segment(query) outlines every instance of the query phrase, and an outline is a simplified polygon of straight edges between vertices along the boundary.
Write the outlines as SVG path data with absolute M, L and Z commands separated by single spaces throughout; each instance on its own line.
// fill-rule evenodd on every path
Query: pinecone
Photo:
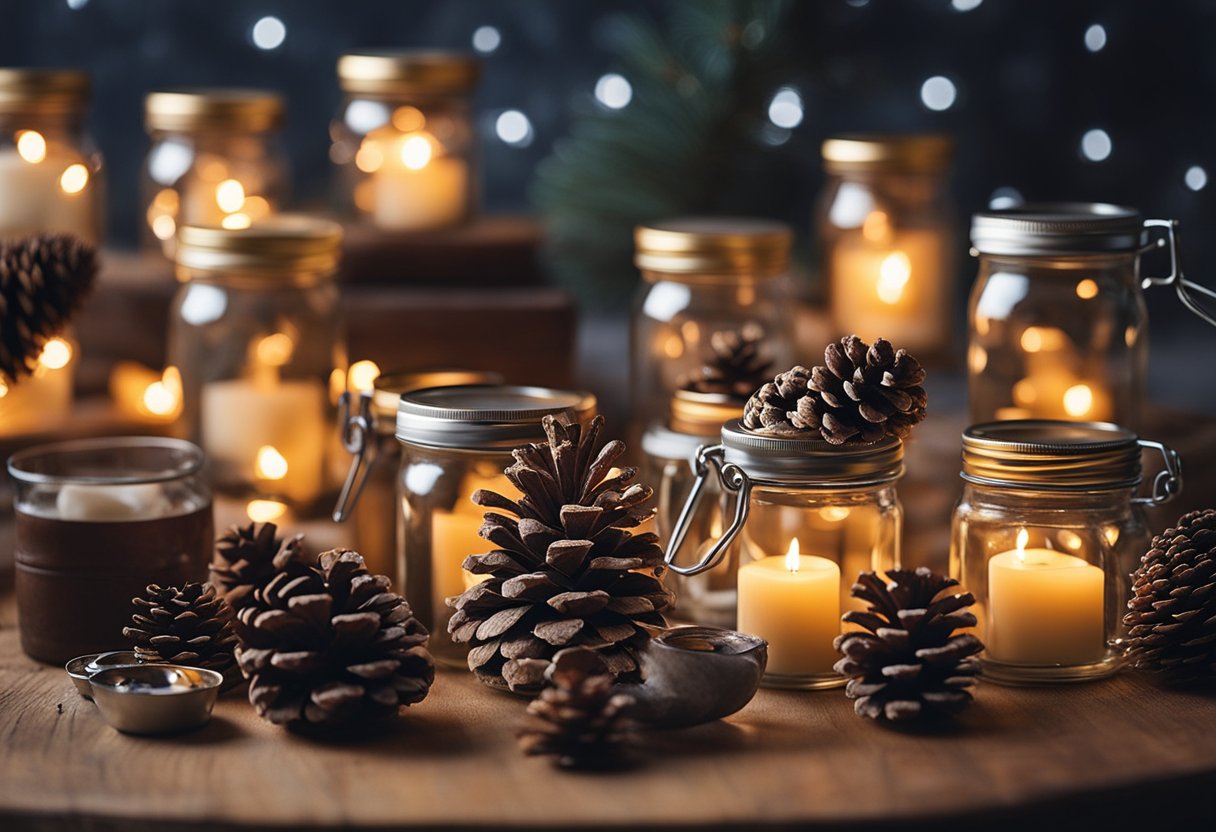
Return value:
M 613 691 L 614 679 L 602 657 L 594 650 L 586 648 L 568 648 L 557 653 L 544 674 L 548 684 L 526 709 L 530 717 L 518 735 L 519 746 L 526 756 L 553 755 L 555 765 L 570 768 L 605 768 L 619 762 L 619 752 L 631 729 L 624 712 L 634 704 L 634 697 Z
M 242 673 L 250 681 L 249 698 L 259 715 L 277 724 L 296 722 L 339 724 L 366 718 L 395 715 L 401 706 L 420 702 L 427 694 L 434 677 L 434 664 L 426 646 L 428 631 L 414 618 L 407 601 L 389 590 L 389 578 L 368 573 L 361 555 L 351 550 L 335 549 L 323 553 L 315 566 L 294 559 L 254 594 L 254 602 L 240 611 L 235 622 L 239 643 L 235 654 Z
M 710 338 L 711 353 L 704 364 L 689 376 L 680 380 L 680 388 L 700 393 L 721 394 L 744 399 L 748 397 L 764 379 L 773 362 L 762 353 L 761 346 L 763 331 L 756 325 L 745 325 L 742 329 L 718 331 L 713 333 Z
M 971 633 L 955 634 L 956 629 L 975 626 L 976 617 L 963 609 L 975 602 L 971 593 L 956 593 L 937 597 L 959 582 L 922 567 L 915 570 L 890 570 L 886 584 L 873 572 L 863 572 L 852 588 L 852 596 L 869 602 L 869 611 L 846 611 L 842 620 L 862 626 L 869 632 L 848 632 L 836 637 L 834 645 L 844 656 L 834 667 L 837 672 L 850 677 L 845 694 L 855 701 L 856 714 L 875 719 L 904 720 L 934 713 L 950 713 L 964 708 L 973 698 L 969 690 L 980 671 L 979 661 L 972 657 L 983 649 L 982 643 Z
M 60 332 L 92 286 L 96 276 L 97 264 L 94 247 L 73 236 L 44 234 L 21 240 L 0 243 L 0 373 L 11 385 L 19 382 L 21 376 L 31 373 L 37 367 L 37 359 L 46 341 Z
M 564 647 L 585 646 L 598 650 L 614 677 L 637 676 L 637 647 L 649 638 L 646 626 L 665 627 L 662 613 L 674 600 L 658 578 L 663 569 L 663 552 L 654 533 L 633 534 L 629 531 L 653 516 L 653 510 L 640 507 L 652 496 L 652 488 L 631 483 L 636 468 L 611 469 L 624 451 L 623 443 L 613 440 L 594 453 L 604 419 L 597 417 L 586 431 L 547 416 L 542 422 L 549 441 L 513 450 L 514 462 L 504 473 L 524 496 L 517 502 L 490 491 L 478 490 L 472 500 L 486 508 L 508 511 L 519 519 L 488 511 L 479 534 L 498 548 L 486 554 L 473 554 L 462 563 L 465 570 L 490 577 L 447 602 L 456 609 L 448 627 L 455 643 L 471 643 L 468 665 L 484 683 L 522 693 L 538 692 L 552 657 Z
M 830 444 L 871 443 L 888 436 L 906 437 L 914 426 L 924 419 L 927 399 L 922 383 L 926 375 L 919 362 L 903 349 L 896 351 L 887 340 L 879 338 L 872 347 L 853 334 L 825 349 L 826 367 L 817 366 L 811 370 L 798 366 L 777 376 L 754 393 L 745 405 L 744 426 L 751 430 L 772 435 L 796 436 L 808 431 L 818 431 Z
M 225 676 L 225 689 L 241 681 L 234 659 L 236 639 L 233 629 L 233 611 L 208 583 L 190 582 L 179 588 L 148 585 L 144 596 L 131 599 L 136 610 L 132 617 L 133 626 L 123 627 L 123 635 L 133 643 L 135 652 L 141 661 L 170 663 L 213 670 Z
M 1133 594 L 1123 623 L 1128 626 L 1128 657 L 1133 667 L 1159 673 L 1176 682 L 1216 675 L 1216 509 L 1187 513 L 1179 519 L 1176 526 L 1155 537 L 1133 576 Z
M 216 549 L 217 562 L 210 566 L 210 580 L 236 613 L 253 602 L 254 591 L 265 586 L 276 573 L 283 570 L 289 562 L 302 558 L 303 533 L 284 540 L 276 536 L 277 526 L 272 523 L 251 523 L 245 526 L 233 525 L 217 540 Z

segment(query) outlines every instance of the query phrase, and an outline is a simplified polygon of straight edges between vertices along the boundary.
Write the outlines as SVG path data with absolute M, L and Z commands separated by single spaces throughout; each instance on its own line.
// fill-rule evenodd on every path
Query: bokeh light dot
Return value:
M 1206 186 L 1208 179 L 1206 171 L 1203 167 L 1195 165 L 1188 168 L 1185 173 L 1184 180 L 1187 187 L 1193 191 L 1200 191 Z
M 920 93 L 922 102 L 928 109 L 941 112 L 950 109 L 955 103 L 957 96 L 957 87 L 948 77 L 938 75 L 926 79 L 922 85 Z
M 1105 28 L 1099 24 L 1092 24 L 1086 30 L 1084 36 L 1084 43 L 1088 51 L 1095 53 L 1100 51 L 1106 46 L 1107 40 L 1107 34 Z
M 769 105 L 768 114 L 770 121 L 778 127 L 788 129 L 796 128 L 804 119 L 804 107 L 802 98 L 798 91 L 791 87 L 783 87 L 777 91 Z
M 474 50 L 481 54 L 488 55 L 496 51 L 501 44 L 501 35 L 499 31 L 495 26 L 484 25 L 477 28 L 472 35 L 472 43 Z
M 1017 189 L 1009 186 L 1004 186 L 996 189 L 991 195 L 988 202 L 989 209 L 994 210 L 1004 210 L 1016 207 L 1024 203 L 1024 197 Z
M 254 45 L 259 49 L 268 51 L 278 48 L 285 40 L 287 32 L 285 24 L 278 18 L 274 16 L 266 16 L 259 19 L 252 28 L 251 35 Z
M 499 139 L 509 145 L 522 147 L 530 144 L 533 137 L 531 122 L 523 112 L 513 109 L 504 111 L 498 116 L 495 122 L 495 132 Z
M 610 109 L 621 109 L 628 105 L 632 99 L 633 92 L 632 86 L 627 79 L 617 73 L 609 73 L 600 77 L 596 83 L 594 93 L 597 100 L 604 106 Z
M 977 8 L 981 5 L 983 0 L 952 0 L 951 4 L 954 10 L 958 12 L 968 12 Z
M 1107 132 L 1095 127 L 1084 134 L 1081 141 L 1081 153 L 1088 161 L 1099 162 L 1104 161 L 1111 155 L 1113 148 L 1112 140 Z

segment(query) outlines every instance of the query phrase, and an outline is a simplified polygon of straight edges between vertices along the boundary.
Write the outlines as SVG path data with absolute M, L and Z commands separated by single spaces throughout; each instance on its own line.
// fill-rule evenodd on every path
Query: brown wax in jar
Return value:
M 130 622 L 132 598 L 143 593 L 147 584 L 174 585 L 206 579 L 214 541 L 212 507 L 209 501 L 204 507 L 187 513 L 143 519 L 112 521 L 80 521 L 16 512 L 16 591 L 22 648 L 28 655 L 41 661 L 60 664 L 76 656 L 122 648 L 126 644 L 121 630 Z

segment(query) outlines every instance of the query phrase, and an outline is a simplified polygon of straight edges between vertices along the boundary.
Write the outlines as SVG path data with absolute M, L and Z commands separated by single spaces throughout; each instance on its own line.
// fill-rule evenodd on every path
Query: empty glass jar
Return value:
M 202 89 L 152 92 L 145 98 L 145 126 L 151 142 L 144 166 L 142 186 L 146 238 L 171 256 L 176 229 L 185 225 L 242 229 L 283 208 L 289 179 L 286 155 L 277 140 L 284 118 L 284 100 L 275 92 L 249 89 Z
M 483 488 L 514 498 L 520 495 L 502 472 L 513 462 L 510 450 L 534 442 L 544 442 L 543 416 L 560 415 L 586 423 L 596 415 L 596 399 L 591 394 L 534 387 L 475 385 L 414 391 L 400 397 L 395 435 L 401 444 L 401 464 L 397 475 L 403 528 L 399 540 L 399 573 L 404 575 L 403 591 L 415 614 L 432 633 L 429 648 L 439 662 L 452 667 L 466 668 L 467 646 L 453 643 L 446 629 L 453 612 L 445 602 L 481 580 L 461 567 L 466 557 L 491 551 L 494 547 L 478 535 L 485 510 L 470 501 L 474 492 Z
M 1140 284 L 1140 258 L 1149 227 L 1161 221 L 1144 221 L 1135 209 L 1096 203 L 1059 203 L 979 213 L 972 220 L 972 242 L 979 259 L 979 272 L 971 297 L 969 313 L 969 394 L 971 421 L 1038 418 L 1112 422 L 1133 427 L 1138 421 L 1148 354 L 1147 312 Z
M 769 660 L 763 684 L 770 687 L 823 688 L 841 686 L 845 680 L 831 668 L 839 657 L 832 642 L 842 629 L 841 612 L 865 607 L 849 593 L 858 573 L 872 570 L 880 573 L 899 566 L 902 512 L 894 486 L 903 472 L 903 444 L 891 437 L 872 444 L 833 446 L 820 439 L 763 436 L 744 429 L 737 419 L 721 428 L 721 444 L 701 451 L 695 459 L 696 480 L 667 547 L 667 561 L 676 574 L 695 575 L 718 568 L 725 559 L 736 558 L 737 629 L 764 637 L 769 643 Z M 725 529 L 717 539 L 707 539 L 699 546 L 694 565 L 675 563 L 706 484 L 715 474 L 723 494 L 720 527 Z
M 86 129 L 86 117 L 90 94 L 90 77 L 83 71 L 60 69 L 9 69 L 0 69 L 0 239 L 20 238 L 42 232 L 70 233 L 95 244 L 101 241 L 103 220 L 102 156 Z
M 838 335 L 857 334 L 869 343 L 880 336 L 921 356 L 943 353 L 952 342 L 955 302 L 955 211 L 948 192 L 947 174 L 954 147 L 950 137 L 935 135 L 862 135 L 831 138 L 823 143 L 822 155 L 828 179 L 817 210 L 816 227 L 822 253 L 822 270 L 829 292 L 831 312 Z
M 1133 432 L 1111 424 L 1024 419 L 972 426 L 963 433 L 963 495 L 955 510 L 952 529 L 951 572 L 976 598 L 977 634 L 985 643 L 985 678 L 1011 683 L 1082 681 L 1112 674 L 1120 664 L 1121 620 L 1130 596 L 1130 576 L 1151 540 L 1141 506 L 1168 501 L 1182 486 L 1178 454 L 1158 443 L 1139 440 Z M 1155 449 L 1163 456 L 1165 467 L 1154 479 L 1151 496 L 1139 497 L 1142 446 Z
M 701 367 L 714 332 L 747 330 L 758 334 L 765 352 L 779 368 L 792 364 L 792 293 L 789 272 L 790 229 L 779 222 L 741 218 L 696 218 L 666 221 L 636 228 L 636 262 L 644 281 L 637 294 L 633 316 L 631 374 L 632 415 L 638 432 L 666 421 L 673 394 Z
M 210 456 L 217 490 L 248 498 L 279 501 L 301 510 L 316 509 L 334 481 L 329 469 L 337 444 L 332 426 L 338 398 L 346 389 L 346 359 L 335 274 L 340 256 L 341 228 L 335 223 L 301 216 L 277 215 L 249 229 L 231 230 L 188 226 L 180 229 L 176 257 L 178 279 L 182 282 L 170 314 L 168 359 L 180 372 L 183 389 L 183 423 Z
M 331 124 L 331 159 L 338 167 L 340 200 L 347 211 L 386 231 L 418 231 L 464 224 L 474 212 L 477 183 L 475 137 L 470 100 L 480 74 L 480 64 L 474 56 L 456 52 L 424 51 L 348 53 L 340 58 L 337 69 L 343 96 L 340 112 Z

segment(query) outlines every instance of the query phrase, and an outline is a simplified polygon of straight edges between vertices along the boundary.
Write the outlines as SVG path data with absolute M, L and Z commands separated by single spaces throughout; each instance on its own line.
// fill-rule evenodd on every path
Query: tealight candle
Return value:
M 798 677 L 829 673 L 839 657 L 833 647 L 833 640 L 840 632 L 840 570 L 837 564 L 827 558 L 800 554 L 796 537 L 784 556 L 767 557 L 741 566 L 738 572 L 738 630 L 760 636 L 769 642 L 769 656 L 766 676 Z
M 380 166 L 373 174 L 374 200 L 372 214 L 375 225 L 385 230 L 422 230 L 454 225 L 463 221 L 468 211 L 469 165 L 464 159 L 449 155 L 440 155 L 435 152 L 437 142 L 429 133 L 419 132 L 390 143 Z

